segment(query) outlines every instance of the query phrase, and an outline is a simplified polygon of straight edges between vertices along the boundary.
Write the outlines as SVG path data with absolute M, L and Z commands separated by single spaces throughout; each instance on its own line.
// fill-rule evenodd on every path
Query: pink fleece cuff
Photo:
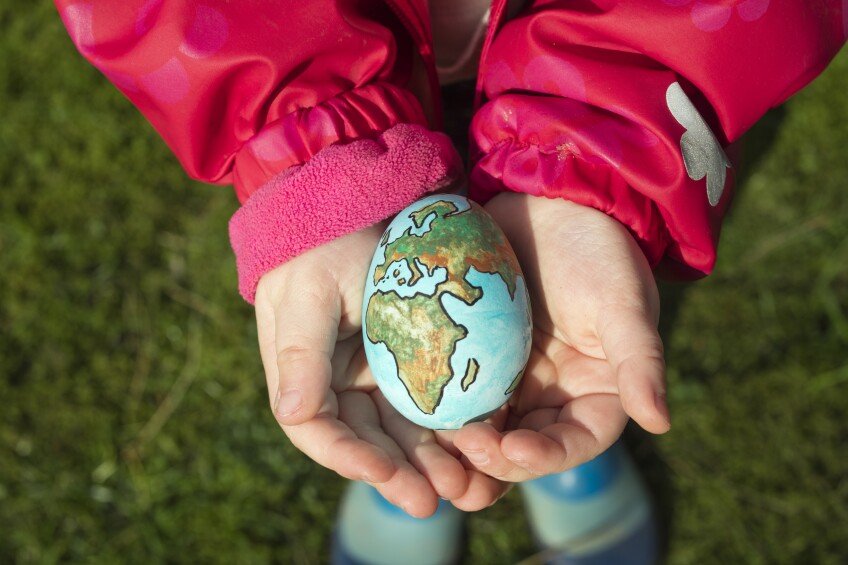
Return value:
M 398 124 L 374 139 L 362 139 L 346 144 L 336 144 L 322 150 L 305 164 L 287 169 L 257 190 L 232 217 L 229 227 L 230 240 L 236 256 L 240 293 L 250 304 L 254 302 L 257 283 L 264 274 L 307 250 L 380 221 L 396 213 L 425 194 L 452 184 L 463 176 L 461 159 L 446 135 L 429 131 L 418 125 Z

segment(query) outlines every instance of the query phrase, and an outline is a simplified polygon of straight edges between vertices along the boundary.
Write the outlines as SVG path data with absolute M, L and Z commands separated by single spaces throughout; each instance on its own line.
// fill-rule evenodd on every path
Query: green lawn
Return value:
M 342 481 L 290 447 L 268 412 L 251 308 L 240 300 L 225 226 L 237 202 L 229 189 L 189 182 L 169 151 L 131 105 L 73 50 L 51 3 L 41 1 L 0 7 L 0 533 L 0 563 L 323 563 Z M 820 79 L 753 130 L 740 192 L 726 227 L 715 275 L 694 285 L 664 287 L 663 333 L 667 343 L 673 430 L 659 439 L 630 429 L 627 437 L 655 492 L 661 509 L 669 563 L 848 563 L 848 154 L 848 53 L 844 53 Z M 516 563 L 533 552 L 516 491 L 501 503 L 471 517 L 468 564 Z

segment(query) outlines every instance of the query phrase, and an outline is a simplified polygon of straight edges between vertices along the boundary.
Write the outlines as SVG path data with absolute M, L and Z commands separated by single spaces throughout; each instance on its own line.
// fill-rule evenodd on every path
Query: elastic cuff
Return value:
M 258 189 L 232 217 L 229 227 L 231 244 L 236 254 L 240 293 L 248 303 L 253 303 L 257 284 L 262 275 L 309 249 L 371 225 L 396 213 L 425 194 L 459 182 L 463 175 L 462 161 L 448 137 L 413 124 L 398 124 L 373 139 L 362 139 L 346 144 L 338 144 L 325 148 L 303 165 L 289 168 Z
M 563 148 L 521 144 L 515 140 L 508 140 L 489 147 L 486 152 L 474 165 L 470 175 L 470 197 L 483 204 L 500 192 L 510 191 L 551 198 L 560 198 L 599 210 L 616 219 L 628 229 L 642 250 L 652 268 L 658 265 L 667 249 L 667 238 L 662 217 L 652 201 L 631 188 L 613 168 L 602 162 L 592 162 L 569 155 L 563 159 Z
M 236 194 L 242 204 L 257 190 L 286 169 L 305 163 L 326 147 L 336 143 L 345 143 L 363 138 L 372 138 L 400 123 L 426 125 L 426 118 L 417 99 L 409 91 L 387 83 L 375 83 L 345 92 L 312 107 L 300 109 L 264 126 L 261 131 L 244 145 L 235 158 L 233 176 Z

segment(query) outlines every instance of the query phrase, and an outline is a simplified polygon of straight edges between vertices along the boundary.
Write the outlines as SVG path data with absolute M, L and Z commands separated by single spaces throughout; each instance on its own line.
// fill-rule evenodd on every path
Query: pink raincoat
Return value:
M 251 303 L 260 276 L 303 251 L 387 218 L 426 193 L 455 183 L 463 177 L 461 160 L 440 128 L 441 108 L 426 0 L 312 0 L 308 1 L 226 0 L 55 0 L 75 46 L 144 113 L 194 179 L 234 186 L 242 206 L 231 219 L 230 234 L 238 265 L 241 294 Z M 480 65 L 477 108 L 471 129 L 470 196 L 483 202 L 501 190 L 564 198 L 602 210 L 628 227 L 651 263 L 690 277 L 708 273 L 713 266 L 720 224 L 733 192 L 733 173 L 723 148 L 738 138 L 770 108 L 785 100 L 819 74 L 846 41 L 848 1 L 836 0 L 531 0 L 516 18 L 505 22 L 506 0 L 495 0 Z M 416 81 L 418 67 L 426 70 L 427 85 Z

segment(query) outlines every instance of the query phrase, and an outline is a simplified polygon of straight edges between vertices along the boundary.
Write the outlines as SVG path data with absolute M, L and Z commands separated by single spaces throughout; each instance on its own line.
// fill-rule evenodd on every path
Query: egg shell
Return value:
M 442 194 L 425 197 L 401 211 L 384 232 L 368 270 L 363 303 L 363 334 L 366 356 L 377 384 L 391 405 L 412 422 L 431 429 L 458 429 L 467 422 L 483 420 L 504 404 L 518 385 L 530 354 L 532 335 L 531 309 L 525 281 L 518 260 L 503 232 L 481 206 L 462 196 Z

